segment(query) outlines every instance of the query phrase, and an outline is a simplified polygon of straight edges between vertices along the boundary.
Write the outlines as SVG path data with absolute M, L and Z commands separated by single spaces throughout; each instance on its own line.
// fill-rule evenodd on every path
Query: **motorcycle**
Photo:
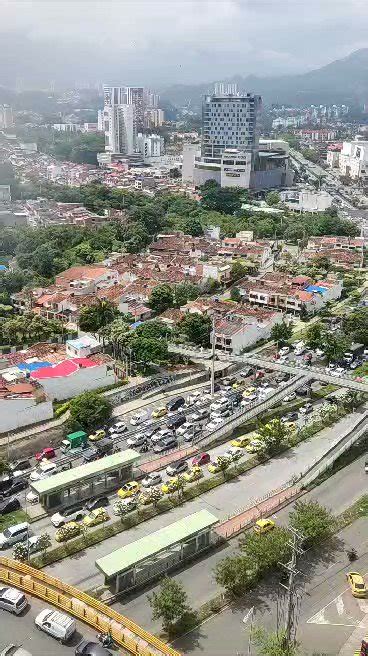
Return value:
M 356 560 L 358 556 L 356 550 L 353 548 L 351 548 L 351 549 L 347 551 L 347 555 L 350 562 L 352 562 Z
M 102 646 L 106 648 L 110 648 L 112 647 L 114 643 L 112 637 L 110 633 L 104 633 L 102 632 L 96 635 L 96 636 L 99 641 L 102 645 Z

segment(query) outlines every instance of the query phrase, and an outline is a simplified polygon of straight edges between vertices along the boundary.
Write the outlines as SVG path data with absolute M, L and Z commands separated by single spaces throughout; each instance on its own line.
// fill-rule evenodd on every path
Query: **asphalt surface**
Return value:
M 56 529 L 51 523 L 49 515 L 43 517 L 37 521 L 31 523 L 31 535 L 39 535 L 44 532 L 48 532 L 53 542 L 53 546 L 57 546 L 54 536 Z M 306 416 L 299 415 L 299 419 L 294 423 L 300 428 L 304 426 L 309 422 L 313 421 L 317 417 L 319 408 L 323 401 L 313 401 L 314 412 Z M 227 449 L 231 446 L 232 439 L 230 437 L 227 442 L 214 448 L 205 450 L 210 456 L 212 461 L 216 459 L 219 455 L 223 455 Z M 116 492 L 116 491 L 108 495 L 110 503 L 106 509 L 110 516 L 110 520 L 106 523 L 110 523 L 117 520 L 117 516 L 113 514 L 112 506 L 118 499 Z M 238 462 L 243 462 L 254 456 L 249 453 L 243 448 L 242 455 Z M 202 467 L 203 477 L 209 479 L 212 475 L 206 466 Z M 167 475 L 165 470 L 161 470 L 162 484 L 168 481 L 171 477 Z M 192 457 L 188 458 L 188 464 L 191 465 Z M 11 554 L 12 549 L 5 551 Z M 288 412 L 287 407 L 284 412 Z
M 366 633 L 368 613 L 367 600 L 354 599 L 347 585 L 345 575 L 349 570 L 354 569 L 367 577 L 368 569 L 367 538 L 368 520 L 365 518 L 357 521 L 351 526 L 338 534 L 329 547 L 312 558 L 305 557 L 298 562 L 298 568 L 301 573 L 299 579 L 297 608 L 295 614 L 297 625 L 297 637 L 303 647 L 303 654 L 310 656 L 317 653 L 332 656 L 340 654 L 352 655 Z M 260 585 L 251 593 L 246 594 L 240 601 L 209 620 L 190 633 L 175 642 L 174 646 L 185 654 L 234 655 L 258 653 L 254 644 L 248 652 L 252 610 L 254 607 L 253 626 L 262 626 L 271 632 L 284 626 L 285 618 L 285 600 L 284 591 L 275 577 Z M 353 565 L 349 564 L 345 551 L 348 545 L 356 546 L 361 555 Z M 345 651 L 343 646 L 353 634 L 352 647 Z
M 49 573 L 86 590 L 102 583 L 102 578 L 95 568 L 94 561 L 116 549 L 192 513 L 204 508 L 208 510 L 221 520 L 237 513 L 243 508 L 271 491 L 275 490 L 308 467 L 330 447 L 340 439 L 341 434 L 358 421 L 360 414 L 355 413 L 339 421 L 333 428 L 322 431 L 317 438 L 312 438 L 300 444 L 296 447 L 239 477 L 204 494 L 191 501 L 111 538 L 80 553 L 76 556 L 54 564 L 46 568 Z
M 329 509 L 336 515 L 342 512 L 360 498 L 367 488 L 367 476 L 364 471 L 365 456 L 362 456 L 346 468 L 341 470 L 304 496 L 302 500 L 315 500 Z M 237 552 L 237 539 L 235 538 L 225 546 L 208 554 L 202 558 L 195 561 L 181 571 L 176 572 L 171 576 L 183 585 L 188 595 L 189 601 L 193 608 L 197 608 L 221 592 L 221 588 L 215 583 L 212 574 L 218 562 L 225 557 L 233 555 Z M 153 621 L 147 596 L 160 587 L 156 583 L 143 591 L 129 595 L 122 601 L 116 602 L 113 607 L 119 612 L 124 613 L 144 627 L 153 631 L 158 631 L 160 627 L 159 621 Z M 289 513 L 293 506 L 292 504 L 271 516 L 277 524 L 287 525 Z M 207 646 L 203 642 L 203 647 Z
M 35 598 L 28 596 L 29 604 L 20 616 L 15 616 L 3 610 L 0 610 L 0 651 L 10 644 L 15 644 L 21 646 L 32 654 L 32 656 L 62 656 L 73 655 L 77 644 L 84 638 L 97 642 L 95 631 L 77 620 L 77 631 L 66 645 L 61 645 L 56 639 L 37 629 L 34 623 L 34 619 L 41 610 L 49 606 L 44 602 Z

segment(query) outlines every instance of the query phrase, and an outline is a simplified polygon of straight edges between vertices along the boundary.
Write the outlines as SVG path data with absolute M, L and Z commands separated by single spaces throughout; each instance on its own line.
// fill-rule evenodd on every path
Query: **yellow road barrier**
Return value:
M 102 632 L 110 631 L 115 642 L 138 656 L 181 656 L 181 654 L 136 624 L 131 620 L 121 615 L 101 602 L 91 597 L 80 590 L 26 564 L 4 557 L 0 557 L 0 580 L 14 585 L 70 613 L 82 621 Z

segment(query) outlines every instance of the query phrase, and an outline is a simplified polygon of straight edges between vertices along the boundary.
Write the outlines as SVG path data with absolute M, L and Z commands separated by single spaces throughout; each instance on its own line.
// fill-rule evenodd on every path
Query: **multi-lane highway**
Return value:
M 340 439 L 340 434 L 346 431 L 360 419 L 360 413 L 354 413 L 339 421 L 333 428 L 322 431 L 317 438 L 312 438 L 300 444 L 296 447 L 262 465 L 255 468 L 227 484 L 222 485 L 164 514 L 147 521 L 130 530 L 108 539 L 97 545 L 91 550 L 55 564 L 49 568 L 50 572 L 66 581 L 86 589 L 101 582 L 101 576 L 97 572 L 94 566 L 94 560 L 118 548 L 192 513 L 204 508 L 210 510 L 221 520 L 226 519 L 229 515 L 236 514 L 242 507 L 287 483 L 292 477 L 297 476 Z M 78 566 L 70 565 L 75 560 Z

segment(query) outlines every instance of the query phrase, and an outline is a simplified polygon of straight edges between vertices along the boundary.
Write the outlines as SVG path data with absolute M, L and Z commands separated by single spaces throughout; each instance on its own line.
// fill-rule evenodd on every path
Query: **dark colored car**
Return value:
M 4 515 L 17 510 L 20 508 L 20 504 L 19 500 L 15 497 L 14 498 L 8 499 L 1 502 L 0 503 L 0 515 Z
M 166 473 L 170 476 L 175 476 L 179 474 L 188 470 L 189 468 L 188 462 L 185 460 L 181 460 L 171 464 L 166 468 Z
M 95 499 L 89 500 L 85 505 L 85 509 L 89 511 L 108 506 L 109 505 L 109 501 L 107 496 L 103 496 Z
M 293 411 L 295 412 L 290 412 L 285 415 L 285 416 L 281 418 L 281 421 L 294 421 L 298 420 L 299 414 L 298 416 L 298 412 L 297 412 Z
M 306 396 L 310 393 L 310 389 L 307 387 L 302 387 L 296 390 L 296 394 L 299 396 Z
M 20 478 L 15 481 L 14 481 L 9 489 L 2 492 L 1 494 L 4 498 L 12 496 L 14 494 L 16 494 L 21 491 L 26 489 L 28 486 L 28 481 L 25 479 Z
M 111 652 L 104 647 L 100 643 L 93 642 L 86 640 L 82 640 L 77 646 L 75 650 L 75 656 L 111 656 Z
M 108 439 L 102 439 L 98 442 L 91 448 L 86 450 L 83 455 L 83 460 L 86 462 L 92 462 L 112 453 L 114 448 L 114 445 L 112 441 Z
M 4 494 L 6 491 L 10 489 L 13 484 L 14 480 L 10 475 L 9 478 L 6 478 L 2 480 L 0 480 L 0 494 Z
M 172 412 L 177 411 L 177 410 L 185 405 L 185 399 L 182 397 L 176 397 L 178 398 L 169 401 L 166 405 L 168 412 Z
M 186 423 L 186 418 L 184 413 L 183 413 L 176 415 L 168 419 L 167 423 L 167 427 L 173 430 L 175 430 L 185 423 Z
M 169 438 L 164 438 L 155 444 L 154 448 L 153 449 L 154 452 L 159 453 L 169 450 L 177 446 L 178 446 L 178 442 L 176 438 L 172 437 L 167 437 Z
M 24 471 L 30 468 L 31 468 L 31 464 L 29 460 L 28 459 L 24 459 L 22 460 L 18 460 L 13 463 L 10 464 L 10 469 L 13 471 Z

